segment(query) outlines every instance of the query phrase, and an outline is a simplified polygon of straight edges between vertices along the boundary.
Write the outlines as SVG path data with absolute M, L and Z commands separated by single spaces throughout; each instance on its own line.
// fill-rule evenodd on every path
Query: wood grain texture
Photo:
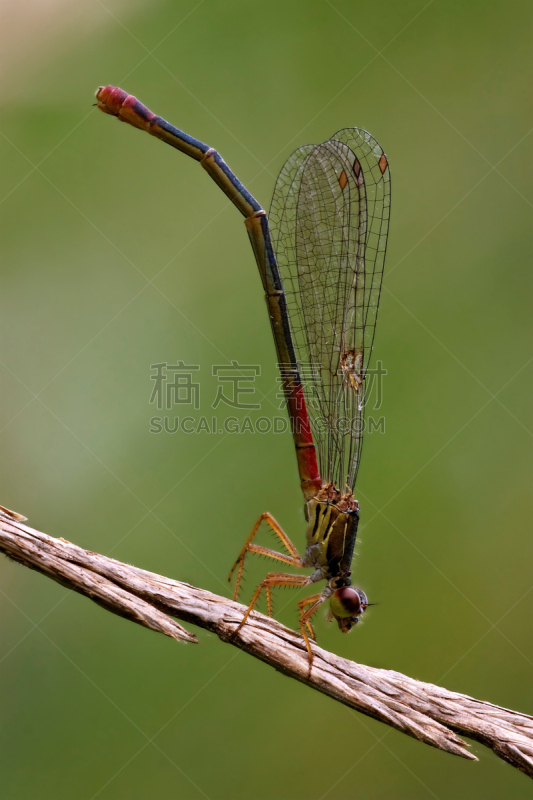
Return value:
M 529 776 L 533 778 L 533 717 L 430 684 L 421 682 L 394 671 L 365 666 L 337 656 L 313 644 L 314 662 L 309 676 L 306 648 L 300 635 L 258 612 L 252 612 L 248 623 L 235 635 L 245 610 L 245 606 L 193 586 L 155 574 L 81 548 L 63 539 L 55 538 L 26 526 L 23 517 L 0 507 L 0 550 L 9 557 L 88 597 L 111 612 L 180 641 L 197 642 L 197 638 L 177 622 L 176 618 L 213 632 L 222 640 L 271 665 L 279 671 L 344 704 L 430 745 L 470 760 L 477 760 L 459 735 L 467 736 L 489 747 L 500 757 Z

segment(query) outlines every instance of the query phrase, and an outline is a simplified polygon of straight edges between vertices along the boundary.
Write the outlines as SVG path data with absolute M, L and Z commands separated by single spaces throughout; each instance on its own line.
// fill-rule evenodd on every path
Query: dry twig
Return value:
M 3 508 L 0 512 L 0 550 L 13 559 L 90 598 L 112 612 L 180 641 L 197 642 L 197 638 L 175 621 L 175 617 L 216 633 L 223 640 L 266 662 L 287 676 L 294 678 L 346 705 L 440 749 L 471 760 L 476 760 L 458 734 L 470 737 L 489 747 L 499 756 L 533 778 L 533 717 L 507 709 L 410 678 L 397 672 L 365 666 L 339 657 L 313 644 L 314 659 L 312 672 L 309 676 L 306 650 L 300 635 L 256 611 L 252 613 L 247 624 L 235 635 L 245 609 L 242 605 L 220 596 L 83 549 L 65 540 L 51 537 L 23 524 L 25 518 Z

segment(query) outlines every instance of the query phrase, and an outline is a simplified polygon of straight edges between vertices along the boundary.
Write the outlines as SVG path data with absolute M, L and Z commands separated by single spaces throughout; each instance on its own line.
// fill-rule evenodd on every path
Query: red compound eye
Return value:
M 348 587 L 344 587 L 336 590 L 335 594 L 342 607 L 352 615 L 355 616 L 359 615 L 362 609 L 362 605 L 360 596 L 358 592 L 352 588 Z

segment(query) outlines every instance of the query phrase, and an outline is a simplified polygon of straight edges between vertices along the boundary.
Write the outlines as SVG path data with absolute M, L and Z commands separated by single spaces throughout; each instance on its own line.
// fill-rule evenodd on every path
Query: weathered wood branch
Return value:
M 90 598 L 112 612 L 180 641 L 197 642 L 197 638 L 175 621 L 175 617 L 214 632 L 220 639 L 237 647 L 288 675 L 344 704 L 433 746 L 471 760 L 477 760 L 457 734 L 465 735 L 489 747 L 500 757 L 533 778 L 533 717 L 507 709 L 410 678 L 397 672 L 369 667 L 343 659 L 313 644 L 314 660 L 310 676 L 306 650 L 300 635 L 258 612 L 252 613 L 249 622 L 235 635 L 245 609 L 242 605 L 211 593 L 83 549 L 61 538 L 54 538 L 24 525 L 24 518 L 3 508 L 0 512 L 0 550 L 13 559 Z

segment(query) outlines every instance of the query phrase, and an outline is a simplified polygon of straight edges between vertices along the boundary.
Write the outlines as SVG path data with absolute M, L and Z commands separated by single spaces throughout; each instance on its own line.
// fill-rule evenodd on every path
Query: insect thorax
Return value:
M 342 496 L 332 485 L 321 490 L 319 494 L 307 503 L 306 514 L 308 520 L 307 537 L 307 549 L 303 560 L 306 566 L 313 566 L 321 568 L 327 581 L 336 577 L 335 586 L 350 586 L 350 570 L 359 519 L 358 506 L 351 493 Z

